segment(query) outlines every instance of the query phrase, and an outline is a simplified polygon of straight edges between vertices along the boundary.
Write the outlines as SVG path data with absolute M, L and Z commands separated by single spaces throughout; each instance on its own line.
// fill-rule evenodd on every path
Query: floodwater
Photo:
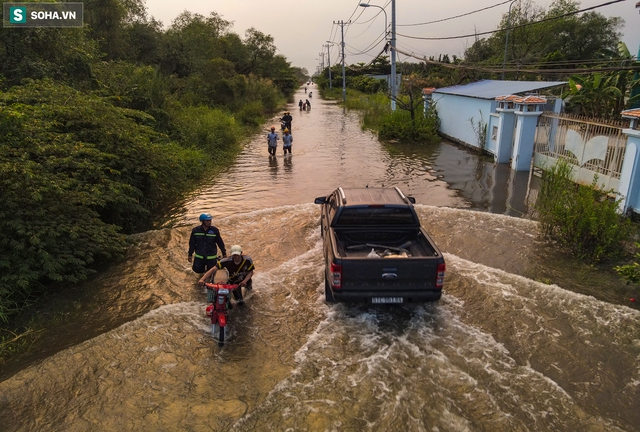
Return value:
M 623 304 L 620 284 L 612 274 L 570 261 L 538 239 L 536 222 L 526 218 L 535 188 L 535 178 L 497 166 L 446 142 L 427 147 L 380 144 L 372 134 L 360 130 L 358 116 L 314 97 L 311 112 L 293 110 L 293 156 L 268 158 L 264 132 L 251 141 L 235 163 L 174 210 L 165 227 L 135 236 L 135 243 L 122 263 L 91 281 L 81 319 L 61 325 L 38 346 L 39 357 L 26 360 L 28 367 L 7 366 L 0 382 L 0 428 L 4 431 L 201 431 L 636 431 L 640 422 L 640 312 Z M 339 186 L 368 186 L 396 186 L 416 198 L 419 217 L 445 255 L 447 270 L 443 297 L 438 303 L 400 306 L 329 305 L 325 303 L 318 207 L 311 202 Z M 246 307 L 230 311 L 230 340 L 220 349 L 212 338 L 204 313 L 205 298 L 187 261 L 187 239 L 199 213 L 211 212 L 228 246 L 238 243 L 255 261 L 254 290 L 248 294 Z

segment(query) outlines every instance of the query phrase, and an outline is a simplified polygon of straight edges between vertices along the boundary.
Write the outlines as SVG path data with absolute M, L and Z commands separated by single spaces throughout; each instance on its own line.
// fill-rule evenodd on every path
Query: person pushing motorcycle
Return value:
M 192 229 L 189 241 L 188 261 L 193 263 L 192 267 L 193 271 L 200 274 L 204 273 L 215 266 L 218 261 L 217 246 L 219 247 L 223 257 L 227 257 L 225 245 L 218 228 L 212 225 L 212 214 L 204 213 L 199 216 L 201 225 L 197 226 Z
M 243 306 L 244 302 L 242 291 L 243 286 L 248 290 L 252 290 L 252 278 L 255 268 L 252 260 L 248 255 L 243 255 L 241 246 L 237 245 L 233 245 L 230 250 L 231 257 L 225 258 L 219 261 L 216 266 L 207 271 L 199 280 L 199 284 L 203 286 L 208 281 L 212 279 L 218 269 L 227 269 L 229 273 L 229 284 L 238 284 L 239 286 L 232 291 L 233 296 L 239 306 Z

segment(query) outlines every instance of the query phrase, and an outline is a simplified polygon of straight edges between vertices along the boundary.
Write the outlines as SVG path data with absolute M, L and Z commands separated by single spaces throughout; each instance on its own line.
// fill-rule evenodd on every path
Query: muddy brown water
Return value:
M 640 313 L 624 304 L 619 283 L 611 273 L 577 264 L 538 240 L 536 223 L 525 217 L 537 182 L 526 173 L 514 173 L 446 142 L 428 147 L 381 145 L 373 135 L 360 129 L 357 113 L 345 112 L 332 103 L 313 98 L 311 112 L 293 109 L 293 156 L 268 158 L 264 134 L 256 135 L 233 165 L 176 207 L 163 228 L 139 234 L 124 261 L 91 281 L 90 292 L 81 299 L 87 310 L 79 319 L 63 323 L 37 345 L 40 355 L 6 367 L 0 383 L 0 429 L 4 431 L 172 431 L 177 430 L 264 431 L 635 431 L 640 423 Z M 312 200 L 340 186 L 366 186 L 397 186 L 417 199 L 420 219 L 446 256 L 447 268 L 444 296 L 438 303 L 400 306 L 328 305 L 324 302 L 319 210 Z M 237 243 L 255 260 L 254 290 L 249 294 L 245 308 L 231 310 L 229 340 L 222 349 L 213 341 L 204 313 L 205 298 L 186 259 L 188 232 L 202 211 L 211 212 L 228 246 Z

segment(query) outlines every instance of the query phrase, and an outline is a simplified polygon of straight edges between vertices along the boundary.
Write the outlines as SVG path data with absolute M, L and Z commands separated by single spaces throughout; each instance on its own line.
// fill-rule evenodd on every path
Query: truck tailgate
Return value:
M 390 295 L 395 292 L 405 292 L 435 290 L 436 276 L 441 258 L 415 257 L 417 258 L 381 258 L 377 259 L 365 258 L 342 259 L 342 291 L 366 291 L 383 295 Z

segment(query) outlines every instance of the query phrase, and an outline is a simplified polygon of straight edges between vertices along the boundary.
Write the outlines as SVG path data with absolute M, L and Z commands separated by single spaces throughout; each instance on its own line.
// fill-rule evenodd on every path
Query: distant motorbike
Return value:
M 230 297 L 231 291 L 238 288 L 239 284 L 213 283 L 204 283 L 208 292 L 208 298 L 212 303 L 206 307 L 206 314 L 211 320 L 213 336 L 218 338 L 218 346 L 222 347 L 224 345 L 228 322 L 229 312 L 231 308 Z

